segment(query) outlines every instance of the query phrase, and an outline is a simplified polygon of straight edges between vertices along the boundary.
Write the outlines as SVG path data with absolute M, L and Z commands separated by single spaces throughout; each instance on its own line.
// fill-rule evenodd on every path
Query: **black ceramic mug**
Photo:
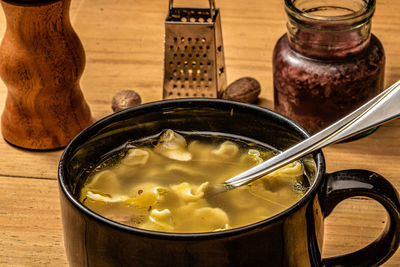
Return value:
M 365 170 L 347 170 L 329 174 L 325 174 L 325 165 L 322 151 L 313 154 L 317 166 L 310 189 L 299 201 L 284 211 L 268 219 L 246 226 L 224 231 L 192 234 L 155 232 L 131 227 L 114 222 L 93 212 L 80 203 L 77 195 L 85 173 L 105 153 L 129 140 L 153 136 L 168 128 L 180 131 L 207 131 L 227 133 L 252 138 L 271 145 L 277 149 L 284 150 L 308 136 L 307 132 L 289 119 L 271 111 L 254 105 L 215 99 L 186 99 L 161 101 L 142 105 L 108 116 L 84 130 L 69 144 L 60 160 L 59 173 L 60 196 L 65 246 L 70 266 L 245 266 L 372 266 L 381 264 L 395 252 L 399 244 L 399 217 L 400 205 L 397 190 L 379 174 Z M 339 202 L 353 196 L 366 196 L 374 199 L 381 203 L 389 215 L 390 219 L 380 237 L 365 248 L 346 255 L 325 259 L 321 258 L 323 236 L 324 220 Z

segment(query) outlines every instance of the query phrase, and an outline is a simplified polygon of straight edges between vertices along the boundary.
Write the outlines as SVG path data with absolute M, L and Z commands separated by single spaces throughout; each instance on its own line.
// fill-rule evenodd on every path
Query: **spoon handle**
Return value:
M 312 152 L 322 148 L 330 144 L 341 141 L 396 118 L 400 115 L 400 80 L 356 110 L 328 127 L 279 154 L 256 166 L 222 183 L 228 189 L 232 189 L 247 184 L 256 180 L 271 172 L 276 170 Z

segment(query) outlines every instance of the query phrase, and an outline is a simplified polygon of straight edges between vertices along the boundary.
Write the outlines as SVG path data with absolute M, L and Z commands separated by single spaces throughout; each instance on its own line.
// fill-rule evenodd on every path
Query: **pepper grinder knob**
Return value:
M 69 15 L 70 0 L 14 0 L 10 1 L 1 0 L 7 23 L 6 31 L 0 47 L 0 76 L 7 87 L 7 96 L 5 105 L 2 115 L 1 128 L 4 139 L 10 143 L 19 147 L 37 150 L 43 150 L 60 148 L 66 146 L 73 137 L 92 122 L 89 106 L 86 102 L 79 85 L 79 80 L 83 72 L 85 64 L 85 53 L 83 47 L 70 22 Z

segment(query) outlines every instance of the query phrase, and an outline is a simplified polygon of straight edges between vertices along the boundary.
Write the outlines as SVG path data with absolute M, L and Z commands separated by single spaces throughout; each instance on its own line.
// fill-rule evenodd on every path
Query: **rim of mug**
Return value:
M 221 99 L 207 98 L 184 98 L 182 99 L 173 99 L 151 102 L 123 110 L 107 116 L 89 126 L 72 139 L 65 149 L 60 158 L 58 169 L 58 183 L 64 195 L 71 204 L 85 215 L 91 217 L 95 220 L 112 228 L 148 237 L 159 239 L 181 240 L 194 239 L 198 240 L 203 239 L 213 239 L 240 234 L 271 224 L 293 213 L 316 194 L 320 183 L 325 172 L 325 161 L 322 151 L 318 150 L 313 153 L 316 164 L 316 168 L 315 179 L 307 192 L 295 203 L 284 210 L 266 219 L 250 224 L 243 226 L 221 231 L 193 233 L 186 233 L 164 232 L 148 230 L 122 224 L 104 217 L 88 208 L 79 201 L 73 194 L 66 182 L 65 171 L 64 165 L 67 160 L 74 150 L 83 144 L 93 133 L 107 126 L 112 122 L 116 122 L 115 118 L 119 119 L 132 117 L 133 113 L 150 109 L 166 107 L 173 109 L 178 108 L 172 106 L 178 104 L 185 104 L 188 108 L 191 102 L 195 102 L 204 104 L 217 103 L 233 106 L 239 106 L 246 109 L 251 109 L 277 117 L 277 119 L 294 128 L 299 133 L 305 137 L 310 135 L 304 128 L 286 117 L 266 108 L 241 102 Z

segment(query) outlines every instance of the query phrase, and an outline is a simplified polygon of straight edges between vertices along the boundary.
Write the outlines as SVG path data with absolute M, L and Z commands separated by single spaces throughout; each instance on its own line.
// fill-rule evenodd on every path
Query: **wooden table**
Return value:
M 71 11 L 71 20 L 86 49 L 87 63 L 80 85 L 91 108 L 94 118 L 98 119 L 111 113 L 111 99 L 114 94 L 123 89 L 133 89 L 140 93 L 144 102 L 159 100 L 162 95 L 164 22 L 167 12 L 168 0 L 72 0 Z M 46 152 L 32 152 L 14 148 L 1 139 L 0 144 L 0 266 L 58 266 L 67 265 L 63 241 L 57 182 L 57 164 L 62 151 Z M 262 84 L 261 105 L 273 109 L 273 98 L 271 56 L 274 43 L 285 31 L 286 18 L 282 0 L 261 1 L 217 0 L 217 6 L 221 9 L 225 56 L 228 83 L 243 76 L 253 76 Z M 400 119 L 384 126 L 371 136 L 354 142 L 336 145 L 324 149 L 328 172 L 344 169 L 357 168 L 373 170 L 385 176 L 396 188 L 400 189 Z M 371 199 L 357 198 L 342 202 L 326 220 L 324 257 L 343 254 L 361 248 L 376 238 L 387 221 L 386 214 L 382 207 Z M 373 31 L 385 46 L 387 58 L 386 73 L 386 86 L 400 79 L 400 1 L 379 0 L 373 22 Z M 384 265 L 391 266 L 400 266 L 400 250 Z M 7 90 L 4 84 L 0 82 L 0 107 L 3 108 Z M 4 15 L 0 11 L 0 37 L 4 34 L 5 26 Z M 187 1 L 187 6 L 196 6 L 196 0 Z M 209 1 L 199 1 L 206 6 Z M 176 1 L 179 6 L 185 3 Z

